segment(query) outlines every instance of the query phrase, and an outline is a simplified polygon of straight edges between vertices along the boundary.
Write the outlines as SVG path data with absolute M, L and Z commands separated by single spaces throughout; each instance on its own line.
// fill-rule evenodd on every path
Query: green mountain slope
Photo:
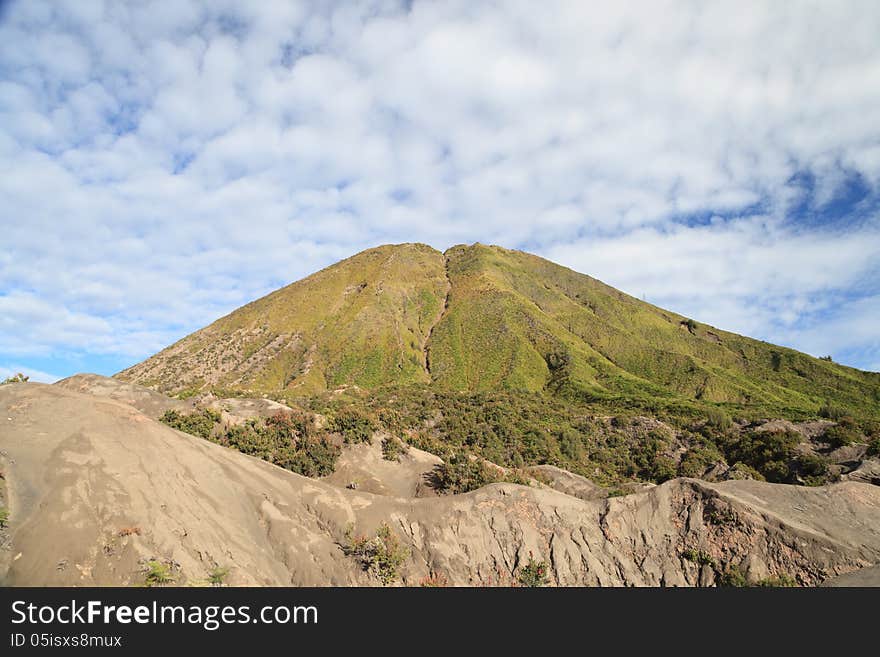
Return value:
M 419 384 L 450 392 L 528 391 L 598 402 L 626 401 L 649 406 L 722 404 L 764 410 L 781 416 L 815 414 L 823 403 L 837 404 L 858 415 L 876 416 L 880 402 L 880 375 L 857 370 L 710 327 L 630 297 L 594 279 L 526 253 L 481 245 L 452 247 L 444 255 L 424 245 L 408 244 L 370 249 L 245 306 L 117 376 L 169 392 L 220 388 L 308 395 L 351 383 L 365 388 Z
M 880 398 L 880 376 L 835 364 L 788 349 L 729 333 L 642 302 L 596 280 L 532 255 L 500 248 L 477 245 L 449 249 L 447 267 L 452 285 L 446 313 L 432 334 L 429 351 L 434 383 L 454 390 L 543 389 L 590 398 L 679 399 L 747 406 L 754 405 L 780 412 L 815 410 L 824 402 L 831 401 L 852 409 L 876 412 Z
M 156 387 L 165 392 L 178 392 L 213 387 L 261 391 L 294 389 L 305 394 L 348 384 L 371 387 L 389 383 L 427 383 L 429 379 L 424 362 L 425 341 L 441 310 L 447 285 L 442 254 L 424 245 L 410 244 L 370 249 L 246 305 L 180 341 L 151 358 L 116 375 L 121 379 Z

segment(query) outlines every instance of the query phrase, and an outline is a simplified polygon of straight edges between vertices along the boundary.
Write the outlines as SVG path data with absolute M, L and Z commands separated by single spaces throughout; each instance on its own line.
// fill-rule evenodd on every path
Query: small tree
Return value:
M 518 577 L 519 584 L 524 587 L 543 587 L 549 585 L 548 569 L 548 565 L 546 561 L 536 561 L 530 550 L 528 561 L 520 570 Z
M 387 524 L 383 522 L 372 539 L 362 535 L 353 535 L 351 527 L 346 531 L 345 542 L 342 546 L 345 554 L 354 557 L 360 562 L 363 569 L 379 579 L 382 584 L 387 586 L 398 580 L 400 567 L 409 555 L 408 549 L 402 546 L 398 538 Z

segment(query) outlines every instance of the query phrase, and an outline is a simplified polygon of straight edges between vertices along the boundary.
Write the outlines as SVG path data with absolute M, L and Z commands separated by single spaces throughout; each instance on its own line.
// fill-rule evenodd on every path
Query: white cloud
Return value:
M 256 3 L 216 2 L 88 3 L 27 1 L 8 6 L 0 30 L 0 161 L 8 172 L 0 180 L 0 356 L 56 353 L 68 349 L 140 357 L 242 303 L 360 249 L 384 242 L 423 240 L 442 248 L 458 242 L 491 242 L 533 250 L 707 322 L 811 350 L 839 352 L 866 367 L 877 363 L 877 338 L 870 332 L 835 329 L 849 315 L 869 320 L 878 291 L 876 262 L 880 251 L 880 50 L 880 4 L 842 1 L 809 7 L 779 3 L 622 2 L 603 6 L 567 2 L 490 4 L 461 2 Z M 869 187 L 846 223 L 833 214 L 853 179 Z

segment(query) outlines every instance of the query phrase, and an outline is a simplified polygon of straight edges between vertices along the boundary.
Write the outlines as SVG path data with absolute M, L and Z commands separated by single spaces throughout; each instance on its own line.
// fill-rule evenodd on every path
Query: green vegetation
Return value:
M 818 410 L 818 415 L 821 417 L 833 420 L 839 420 L 848 415 L 846 409 L 834 405 L 826 401 Z
M 220 421 L 220 414 L 210 409 L 203 408 L 188 414 L 184 414 L 174 410 L 168 410 L 160 417 L 160 421 L 173 428 L 205 439 L 210 439 L 215 427 Z
M 151 560 L 146 563 L 145 585 L 149 587 L 171 583 L 177 580 L 168 564 L 155 560 Z
M 775 576 L 771 576 L 758 581 L 754 586 L 761 587 L 795 587 L 799 586 L 798 582 L 793 578 L 786 574 L 780 574 Z
M 0 528 L 5 528 L 8 523 L 9 514 L 8 509 L 4 508 L 0 508 Z
M 5 378 L 0 384 L 1 385 L 19 383 L 25 383 L 29 381 L 29 376 L 27 376 L 22 373 L 16 373 L 15 375 Z
M 382 439 L 382 451 L 384 459 L 390 461 L 399 461 L 401 456 L 406 453 L 407 447 L 397 438 L 393 436 L 389 436 Z
M 208 582 L 213 586 L 222 586 L 224 583 L 229 573 L 230 568 L 218 566 L 211 570 L 208 576 Z
M 714 567 L 716 562 L 714 558 L 706 552 L 692 548 L 688 548 L 682 552 L 682 557 L 687 560 L 700 565 L 706 565 Z
M 720 435 L 718 443 L 728 463 L 741 463 L 753 469 L 768 481 L 778 483 L 806 483 L 810 486 L 828 482 L 828 469 L 826 460 L 821 456 L 796 450 L 801 440 L 800 434 L 780 430 L 778 431 L 750 431 Z
M 543 587 L 549 585 L 548 569 L 548 565 L 546 561 L 536 561 L 530 550 L 527 563 L 520 568 L 517 578 L 519 585 L 525 587 Z
M 369 442 L 377 426 L 369 416 L 353 408 L 340 411 L 330 422 L 329 429 L 342 435 L 346 443 L 356 443 Z
M 840 418 L 837 424 L 828 428 L 823 435 L 824 440 L 827 441 L 832 448 L 837 448 L 850 445 L 863 439 L 863 435 L 853 419 L 845 416 Z
M 438 490 L 452 494 L 465 493 L 497 481 L 499 476 L 481 460 L 469 458 L 466 454 L 455 454 L 442 464 L 435 468 L 435 479 Z
M 738 587 L 736 588 L 747 587 L 749 584 L 745 575 L 739 567 L 735 565 L 729 565 L 718 577 L 718 586 L 725 587 Z
M 745 574 L 737 565 L 729 565 L 718 577 L 718 586 L 725 587 L 735 587 L 739 588 L 748 587 L 773 587 L 780 588 L 795 587 L 799 586 L 798 582 L 792 577 L 784 573 L 769 577 L 750 583 Z
M 386 586 L 398 580 L 400 567 L 409 555 L 409 551 L 401 545 L 397 537 L 386 523 L 382 523 L 372 538 L 361 535 L 353 535 L 353 529 L 349 528 L 346 533 L 344 542 L 342 546 L 344 553 L 357 559 L 363 568 Z
M 220 423 L 220 415 L 206 408 L 187 415 L 172 411 L 166 413 L 159 419 L 170 426 L 242 452 L 263 459 L 304 476 L 315 477 L 325 476 L 333 472 L 341 450 L 329 441 L 324 433 L 315 429 L 313 418 L 304 414 L 280 412 L 262 420 L 254 419 L 240 425 L 226 426 Z

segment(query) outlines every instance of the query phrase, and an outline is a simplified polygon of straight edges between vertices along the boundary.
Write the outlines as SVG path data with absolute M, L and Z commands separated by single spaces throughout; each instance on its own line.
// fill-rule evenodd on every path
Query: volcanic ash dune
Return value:
M 736 566 L 754 581 L 773 575 L 788 575 L 807 585 L 880 563 L 880 487 L 851 481 L 817 489 L 742 481 L 712 484 L 682 478 L 627 497 L 585 500 L 553 490 L 500 483 L 460 496 L 400 497 L 346 489 L 341 482 L 308 479 L 239 453 L 168 428 L 125 403 L 55 386 L 15 384 L 0 387 L 0 452 L 9 520 L 1 535 L 0 582 L 9 585 L 134 585 L 143 583 L 146 564 L 153 559 L 168 564 L 180 585 L 204 583 L 214 568 L 229 568 L 229 584 L 284 585 L 342 585 L 378 583 L 342 550 L 347 529 L 369 535 L 384 521 L 410 551 L 401 569 L 401 583 L 413 586 L 430 574 L 439 575 L 455 586 L 510 583 L 530 553 L 548 562 L 552 583 L 560 585 L 713 585 L 725 568 Z

